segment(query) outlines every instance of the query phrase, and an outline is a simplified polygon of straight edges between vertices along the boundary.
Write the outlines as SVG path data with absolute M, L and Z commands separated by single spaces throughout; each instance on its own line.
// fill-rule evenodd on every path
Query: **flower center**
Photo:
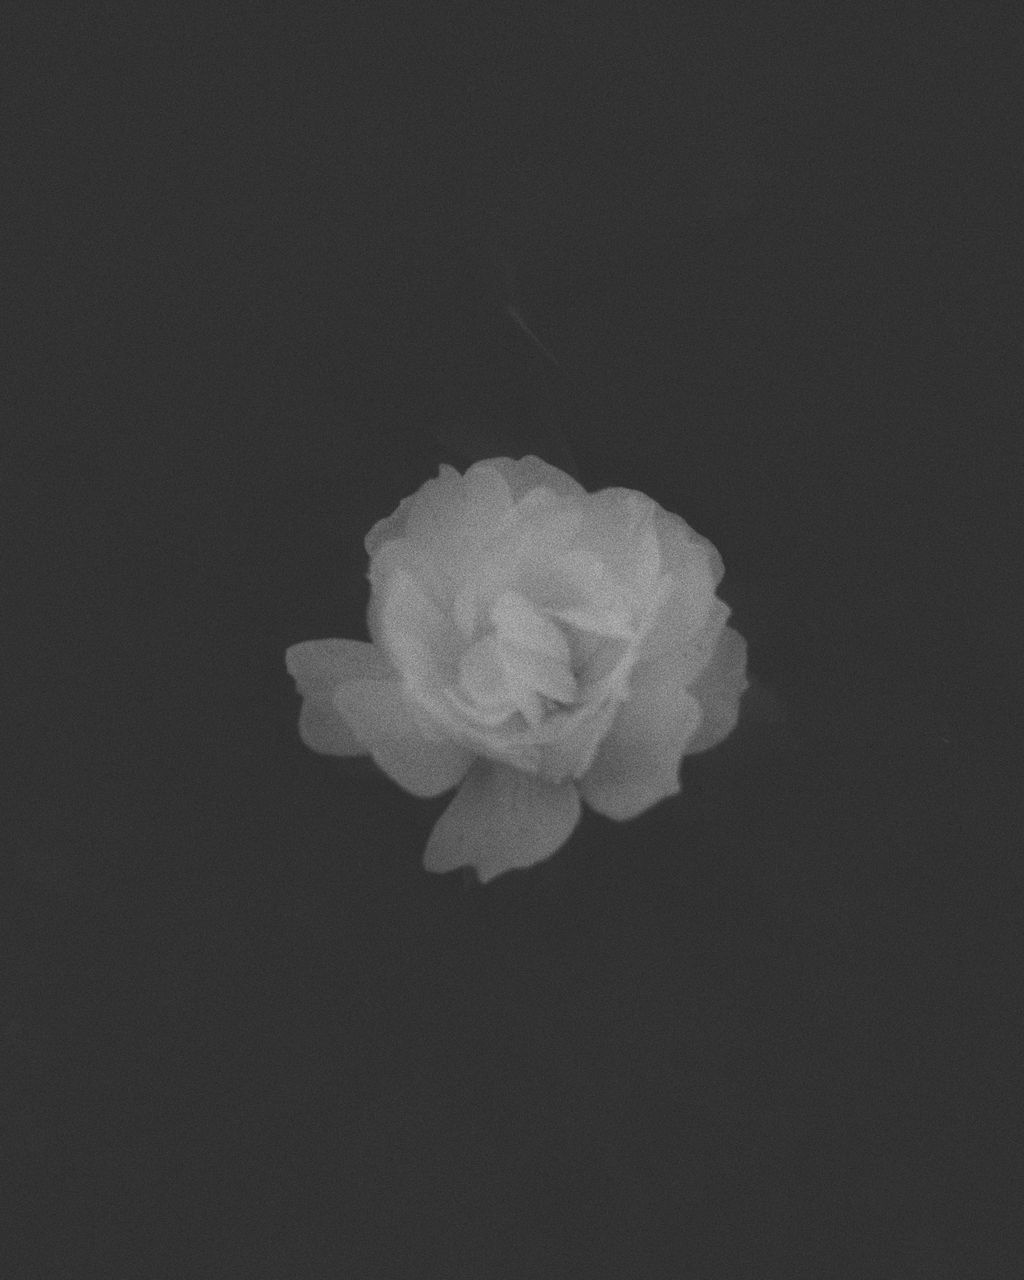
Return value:
M 508 591 L 499 596 L 490 609 L 490 620 L 494 628 L 466 650 L 460 663 L 459 678 L 462 689 L 487 723 L 499 723 L 518 710 L 533 728 L 538 726 L 551 703 L 566 705 L 575 702 L 580 691 L 571 668 L 572 652 L 563 631 L 518 592 Z

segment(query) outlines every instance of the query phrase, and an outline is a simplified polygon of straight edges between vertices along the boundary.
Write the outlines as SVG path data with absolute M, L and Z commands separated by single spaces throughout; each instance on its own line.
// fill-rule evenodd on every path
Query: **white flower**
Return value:
M 448 465 L 366 534 L 371 589 L 368 624 L 373 643 L 336 639 L 302 642 L 287 649 L 286 664 L 303 697 L 299 735 L 314 751 L 338 755 L 369 754 L 390 777 L 416 796 L 433 796 L 460 787 L 431 834 L 424 863 L 433 872 L 471 865 L 484 882 L 512 868 L 529 866 L 554 854 L 579 822 L 581 798 L 598 813 L 625 821 L 678 791 L 681 756 L 709 748 L 733 730 L 745 681 L 745 642 L 725 624 L 730 609 L 714 594 L 724 568 L 712 545 L 640 492 L 614 488 L 588 495 L 569 475 L 533 457 L 477 462 L 462 476 Z

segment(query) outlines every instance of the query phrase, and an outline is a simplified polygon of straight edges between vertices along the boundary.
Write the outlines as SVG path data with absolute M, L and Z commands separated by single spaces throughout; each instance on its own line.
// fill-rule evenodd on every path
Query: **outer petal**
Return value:
M 534 488 L 547 488 L 564 501 L 578 505 L 586 501 L 588 495 L 585 489 L 569 474 L 533 455 L 528 455 L 516 460 L 505 457 L 490 459 L 489 464 L 497 469 L 508 485 L 514 500 L 518 501 Z
M 570 783 L 556 785 L 531 774 L 479 759 L 465 778 L 462 786 L 433 829 L 423 860 L 427 871 L 447 872 L 463 866 L 472 866 L 484 883 L 512 869 L 528 867 L 551 856 L 568 840 L 581 817 L 578 790 Z
M 392 516 L 376 523 L 366 535 L 365 545 L 371 560 L 388 540 L 407 538 L 418 553 L 458 574 L 458 566 L 503 523 L 511 510 L 512 500 L 508 486 L 492 461 L 475 464 L 463 477 L 447 464 L 442 464 L 437 478 L 429 480 L 414 494 L 403 500 Z
M 419 797 L 435 796 L 453 788 L 464 777 L 473 759 L 471 752 L 450 742 L 428 740 L 422 732 L 410 708 L 400 681 L 396 679 L 359 679 L 341 684 L 334 690 L 333 703 L 359 739 L 363 741 L 378 766 L 407 791 Z
M 677 655 L 684 647 L 690 651 L 694 676 L 708 659 L 721 625 L 730 610 L 715 595 L 715 589 L 724 572 L 721 557 L 710 542 L 696 534 L 678 517 L 659 509 L 656 518 L 656 526 L 661 548 L 662 566 L 671 579 L 672 587 L 651 630 L 645 638 L 641 654 L 642 661 L 657 660 L 666 654 Z
M 680 790 L 679 765 L 687 744 L 700 725 L 701 708 L 682 680 L 676 679 L 662 669 L 655 678 L 634 675 L 634 691 L 622 705 L 614 725 L 597 750 L 593 764 L 579 784 L 587 806 L 604 815 L 620 821 L 630 819 Z
M 380 585 L 375 584 L 367 619 L 371 637 L 392 660 L 396 671 L 423 681 L 442 673 L 449 683 L 454 677 L 458 645 L 451 617 L 440 609 L 413 573 L 399 568 Z
M 749 683 L 746 671 L 747 644 L 743 637 L 731 627 L 725 627 L 713 655 L 692 685 L 690 691 L 699 701 L 703 715 L 700 727 L 686 747 L 686 754 L 696 754 L 715 746 L 731 733 L 737 723 L 741 698 Z
M 632 674 L 632 690 L 608 736 L 602 741 L 591 768 L 579 784 L 585 800 L 594 810 L 623 821 L 679 791 L 679 768 L 682 757 L 709 749 L 726 737 L 737 723 L 740 698 L 748 683 L 746 675 L 746 644 L 741 635 L 724 625 L 730 610 L 716 597 L 703 627 L 695 633 L 689 628 L 684 607 L 675 614 L 675 647 L 664 647 L 671 642 L 671 632 L 665 630 L 656 656 L 639 661 Z
M 331 699 L 334 691 L 343 681 L 357 679 L 385 679 L 392 675 L 387 663 L 373 644 L 343 639 L 324 639 L 298 643 L 288 648 L 285 655 L 287 668 L 303 698 L 299 724 L 300 737 L 306 746 L 319 753 L 346 756 L 366 754 L 367 748 L 345 723 Z
M 606 488 L 588 496 L 584 510 L 583 540 L 589 553 L 599 558 L 612 578 L 639 598 L 647 597 L 653 588 L 661 562 L 659 539 L 656 535 L 655 515 L 661 511 L 650 498 L 637 491 L 620 488 Z

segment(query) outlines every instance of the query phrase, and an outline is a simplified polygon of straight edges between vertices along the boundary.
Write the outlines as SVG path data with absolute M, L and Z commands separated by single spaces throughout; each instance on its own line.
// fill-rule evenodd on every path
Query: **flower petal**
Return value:
M 637 491 L 620 488 L 606 488 L 588 496 L 584 509 L 585 518 L 582 535 L 588 551 L 600 561 L 609 576 L 632 593 L 641 596 L 650 593 L 660 565 L 660 550 L 654 527 L 655 514 L 659 509 L 653 500 Z
M 473 759 L 471 752 L 450 742 L 430 740 L 423 734 L 407 700 L 399 679 L 358 679 L 339 685 L 333 693 L 334 705 L 359 739 L 364 742 L 377 765 L 404 789 L 419 797 L 432 797 L 451 789 L 464 777 Z
M 598 749 L 593 765 L 580 783 L 585 801 L 598 812 L 623 821 L 679 791 L 679 768 L 683 755 L 703 751 L 717 744 L 735 728 L 740 697 L 746 685 L 746 644 L 726 623 L 730 608 L 713 593 L 721 574 L 721 561 L 711 545 L 700 539 L 690 543 L 686 524 L 679 520 L 669 539 L 672 588 L 642 646 L 641 656 L 633 670 L 631 691 L 611 731 Z
M 443 873 L 465 866 L 474 867 L 483 884 L 512 869 L 529 867 L 551 856 L 568 840 L 581 817 L 578 790 L 570 783 L 555 785 L 529 773 L 479 759 L 467 774 L 460 789 L 434 827 L 423 860 L 427 870 Z
M 443 613 L 413 574 L 399 568 L 379 591 L 368 616 L 371 635 L 389 655 L 402 676 L 416 679 L 418 683 L 433 683 L 440 674 L 449 683 L 455 674 L 455 659 L 460 644 L 451 619 Z
M 590 769 L 579 782 L 582 795 L 589 807 L 604 815 L 620 821 L 632 818 L 664 799 L 679 792 L 679 765 L 687 743 L 700 726 L 701 707 L 683 682 L 663 672 L 657 680 L 635 675 L 632 694 L 621 706 L 611 730 L 599 746 Z
M 663 653 L 676 651 L 682 646 L 698 641 L 694 654 L 696 672 L 709 655 L 708 651 L 700 649 L 700 641 L 716 640 L 719 628 L 708 626 L 715 606 L 727 616 L 728 610 L 714 595 L 724 571 L 721 556 L 710 542 L 695 533 L 681 518 L 658 508 L 655 520 L 661 551 L 662 566 L 670 580 L 671 588 L 654 624 L 644 640 L 642 658 L 655 659 Z
M 346 756 L 366 754 L 367 749 L 341 717 L 332 700 L 333 691 L 344 681 L 363 678 L 385 679 L 392 675 L 387 663 L 373 644 L 341 639 L 323 639 L 298 643 L 288 648 L 285 656 L 287 669 L 294 680 L 303 699 L 299 723 L 300 737 L 307 747 L 319 753 Z
M 472 466 L 463 478 L 448 464 L 442 464 L 437 478 L 429 480 L 414 494 L 404 500 L 393 515 L 376 523 L 366 535 L 365 545 L 372 560 L 388 540 L 406 539 L 418 555 L 442 567 L 458 580 L 460 567 L 502 526 L 512 510 L 512 500 L 507 483 L 491 461 Z
M 564 501 L 577 505 L 585 501 L 587 497 L 586 491 L 571 475 L 551 465 L 534 455 L 527 455 L 517 460 L 506 457 L 497 457 L 489 460 L 489 465 L 497 469 L 507 483 L 515 501 L 519 501 L 534 489 L 547 489 Z
M 738 721 L 741 697 L 749 685 L 746 669 L 747 645 L 743 637 L 731 627 L 725 627 L 712 656 L 689 689 L 700 704 L 703 716 L 699 729 L 687 745 L 685 755 L 696 754 L 714 747 L 732 732 Z
M 609 697 L 574 720 L 574 727 L 567 733 L 544 744 L 539 751 L 538 773 L 556 782 L 566 778 L 580 779 L 588 771 L 601 741 L 607 734 L 618 714 L 618 703 Z

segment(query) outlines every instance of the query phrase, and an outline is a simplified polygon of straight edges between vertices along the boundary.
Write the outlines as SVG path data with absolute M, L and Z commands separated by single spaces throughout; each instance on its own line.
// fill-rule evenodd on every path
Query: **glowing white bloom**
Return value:
M 565 843 L 580 819 L 580 801 L 609 818 L 628 820 L 678 791 L 681 756 L 712 747 L 734 728 L 745 683 L 745 642 L 725 624 L 730 609 L 714 594 L 724 568 L 716 550 L 682 521 L 639 492 L 613 488 L 588 495 L 570 476 L 533 457 L 479 461 L 462 476 L 448 465 L 366 534 L 371 595 L 367 624 L 374 643 L 332 639 L 296 643 L 285 657 L 303 699 L 299 728 L 304 743 L 320 753 L 370 756 L 400 786 L 423 798 L 460 787 L 428 840 L 424 865 L 435 872 L 471 865 L 482 880 L 546 859 Z

